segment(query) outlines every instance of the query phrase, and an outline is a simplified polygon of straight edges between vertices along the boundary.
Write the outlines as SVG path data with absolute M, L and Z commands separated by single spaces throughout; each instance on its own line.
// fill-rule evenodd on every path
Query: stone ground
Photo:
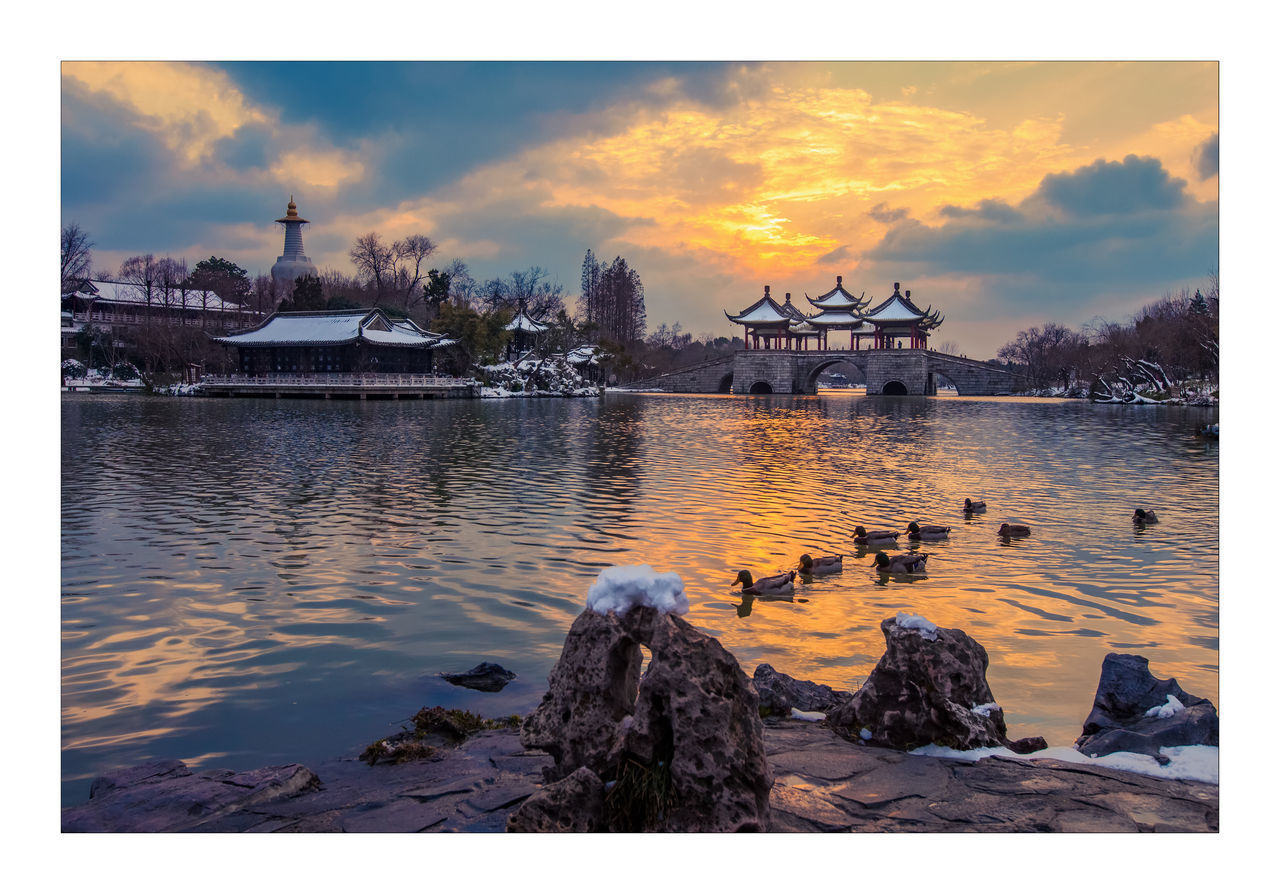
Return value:
M 763 736 L 774 781 L 771 797 L 773 832 L 1032 832 L 1218 832 L 1218 785 L 1167 780 L 1051 760 L 1022 761 L 990 758 L 974 763 L 908 754 L 851 744 L 822 726 L 798 721 L 767 722 Z M 331 761 L 309 769 L 296 764 L 244 772 L 189 770 L 178 761 L 163 761 L 109 773 L 96 782 L 96 795 L 88 803 L 62 810 L 62 830 L 72 832 L 501 832 L 511 811 L 541 785 L 541 769 L 552 762 L 546 754 L 524 750 L 515 731 L 483 732 L 427 761 L 370 767 L 357 760 Z

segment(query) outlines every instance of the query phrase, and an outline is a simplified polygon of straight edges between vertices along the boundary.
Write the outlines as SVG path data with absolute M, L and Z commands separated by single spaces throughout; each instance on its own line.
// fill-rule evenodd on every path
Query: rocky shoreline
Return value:
M 821 723 L 779 719 L 764 723 L 765 754 L 774 779 L 769 794 L 772 832 L 1218 832 L 1218 785 L 1159 779 L 1123 771 L 1042 759 L 985 758 L 976 762 L 916 755 L 847 742 Z M 96 780 L 90 802 L 62 810 L 62 832 L 503 832 L 513 811 L 542 788 L 542 771 L 553 764 L 549 755 L 523 747 L 516 731 L 483 731 L 427 760 L 370 766 L 356 759 L 330 761 L 310 769 L 297 764 L 250 771 L 189 770 L 180 761 L 161 761 L 111 773 Z
M 1040 756 L 1044 739 L 1008 740 L 1002 713 L 985 681 L 986 651 L 960 630 L 939 628 L 916 616 L 900 615 L 882 622 L 888 650 L 857 693 L 840 692 L 760 666 L 750 680 L 720 644 L 668 611 L 648 605 L 593 611 L 590 604 L 572 626 L 541 703 L 515 730 L 516 718 L 496 722 L 437 707 L 420 710 L 413 729 L 371 745 L 359 759 L 329 761 L 312 769 L 296 763 L 250 771 L 192 770 L 179 761 L 159 761 L 107 773 L 93 782 L 88 803 L 62 810 L 63 832 L 230 832 L 766 831 L 1217 832 L 1219 786 Z M 1186 745 L 1217 745 L 1217 714 L 1212 704 L 1150 674 L 1145 657 L 1111 654 L 1104 662 L 1093 709 L 1075 746 L 1082 755 L 1146 755 L 1161 765 Z M 509 671 L 485 663 L 457 677 L 482 690 L 506 683 Z M 971 752 L 998 747 L 1002 755 L 973 759 L 910 753 L 923 743 Z M 641 675 L 640 645 L 654 653 Z

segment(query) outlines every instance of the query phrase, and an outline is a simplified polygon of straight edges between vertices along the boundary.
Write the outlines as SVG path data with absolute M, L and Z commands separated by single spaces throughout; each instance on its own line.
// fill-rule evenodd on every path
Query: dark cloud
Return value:
M 212 147 L 213 159 L 236 171 L 268 168 L 274 159 L 271 129 L 265 126 L 249 124 L 238 128 L 233 137 L 218 140 Z
M 975 208 L 968 208 L 952 205 L 943 206 L 939 211 L 943 216 L 954 219 L 965 218 L 988 221 L 998 223 L 1013 223 L 1023 219 L 1022 214 L 1011 206 L 1001 201 L 989 199 L 983 199 Z
M 852 261 L 855 257 L 848 245 L 844 245 L 822 256 L 818 260 L 818 264 L 827 264 L 846 263 Z
M 1171 178 L 1157 158 L 1129 155 L 1121 162 L 1108 162 L 1100 159 L 1071 173 L 1049 174 L 1042 180 L 1037 195 L 1072 215 L 1124 214 L 1151 209 L 1166 210 L 1178 207 L 1185 199 L 1186 180 Z
M 1193 151 L 1193 161 L 1198 175 L 1202 181 L 1207 180 L 1219 174 L 1219 135 L 1216 131 Z
M 890 208 L 886 202 L 881 202 L 875 206 L 868 212 L 868 216 L 879 222 L 892 224 L 903 220 L 907 218 L 910 211 L 906 208 Z
M 132 126 L 133 114 L 105 97 L 85 98 L 77 89 L 64 90 L 62 107 L 61 184 L 64 207 L 84 207 L 129 200 L 133 197 L 150 193 L 158 174 L 169 168 L 169 154 L 155 139 Z
M 656 103 L 661 100 L 647 93 L 647 86 L 664 77 L 684 78 L 725 68 L 724 64 L 543 62 L 532 63 L 458 62 L 404 63 L 383 62 L 309 63 L 249 62 L 221 64 L 251 102 L 279 112 L 283 124 L 308 124 L 336 147 L 351 150 L 372 144 L 379 147 L 365 185 L 367 200 L 376 206 L 433 190 L 454 181 L 478 166 L 508 157 L 526 146 L 565 136 L 569 120 L 578 128 L 626 124 L 605 112 L 625 103 Z
M 990 199 L 972 208 L 944 207 L 945 224 L 932 228 L 911 219 L 892 228 L 872 251 L 864 255 L 869 271 L 883 271 L 894 278 L 980 276 L 1008 284 L 988 297 L 994 306 L 1022 312 L 1038 303 L 1085 304 L 1096 294 L 1121 289 L 1150 294 L 1169 282 L 1197 278 L 1218 263 L 1218 204 L 1193 202 L 1183 192 L 1184 181 L 1174 180 L 1155 161 L 1129 156 L 1124 163 L 1096 163 L 1071 173 L 1045 176 L 1038 191 L 1016 208 Z M 1067 214 L 1046 214 L 1045 200 Z M 1102 195 L 1109 186 L 1113 196 Z

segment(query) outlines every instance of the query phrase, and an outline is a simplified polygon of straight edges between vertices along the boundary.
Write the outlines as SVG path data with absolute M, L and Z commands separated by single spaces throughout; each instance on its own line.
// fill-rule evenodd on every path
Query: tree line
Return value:
M 1193 291 L 1188 287 L 1166 292 L 1159 300 L 1144 306 L 1126 322 L 1113 322 L 1097 317 L 1076 331 L 1053 321 L 1021 331 L 998 351 L 998 358 L 1026 376 L 1031 389 L 1059 388 L 1117 397 L 1137 392 L 1169 395 L 1188 387 L 1212 388 L 1218 381 L 1219 349 L 1219 283 L 1217 273 L 1211 273 L 1206 283 Z
M 226 258 L 212 257 L 189 267 L 184 259 L 144 254 L 128 257 L 117 270 L 92 271 L 92 241 L 74 221 L 62 228 L 62 291 L 65 296 L 85 278 L 117 282 L 130 286 L 145 307 L 209 308 L 212 297 L 245 311 L 244 319 L 217 314 L 202 314 L 201 328 L 213 335 L 246 325 L 272 312 L 347 309 L 375 307 L 458 338 L 461 366 L 497 360 L 509 336 L 503 329 L 520 309 L 550 326 L 539 342 L 545 350 L 562 352 L 584 343 L 599 343 L 611 359 L 615 373 L 633 377 L 646 369 L 644 286 L 639 273 L 620 255 L 607 265 L 599 263 L 590 249 L 583 264 L 584 294 L 578 297 L 575 317 L 566 306 L 565 288 L 540 265 L 485 279 L 476 278 L 465 261 L 457 257 L 445 264 L 433 264 L 439 245 L 420 232 L 389 241 L 373 230 L 354 239 L 348 253 L 354 272 L 329 269 L 285 283 L 263 274 L 251 279 L 246 270 Z M 151 376 L 179 370 L 193 362 L 217 372 L 228 364 L 227 352 L 191 327 L 175 326 L 168 316 L 144 314 L 144 321 L 130 328 L 129 350 Z M 81 335 L 82 349 L 91 364 L 122 354 L 122 345 L 107 332 L 90 327 Z

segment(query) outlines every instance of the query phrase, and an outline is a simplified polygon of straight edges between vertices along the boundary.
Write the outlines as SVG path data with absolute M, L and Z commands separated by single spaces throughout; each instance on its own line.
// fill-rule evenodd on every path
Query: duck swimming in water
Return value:
M 1157 523 L 1158 519 L 1154 511 L 1138 509 L 1133 514 L 1132 519 L 1135 524 L 1150 524 Z
M 904 553 L 892 556 L 891 557 L 882 551 L 876 553 L 875 560 L 872 565 L 882 574 L 909 574 L 924 573 L 928 555 L 924 553 Z
M 908 526 L 907 531 L 909 539 L 914 540 L 938 540 L 946 538 L 950 532 L 950 527 L 935 525 L 921 525 L 913 521 Z
M 800 556 L 799 563 L 801 573 L 818 575 L 832 573 L 842 572 L 842 555 L 812 557 L 807 553 Z
M 796 575 L 795 570 L 754 580 L 749 570 L 741 570 L 731 586 L 740 583 L 744 584 L 741 592 L 756 595 L 774 595 L 789 594 L 795 591 L 793 582 Z
M 1014 537 L 1022 537 L 1029 536 L 1031 532 L 1030 527 L 1025 525 L 1004 523 L 1000 527 L 998 531 L 998 536 L 1009 538 Z
M 881 543 L 880 544 L 896 544 L 899 533 L 895 531 L 889 531 L 881 530 L 868 532 L 861 524 L 855 528 L 854 535 L 854 543 L 862 545 Z
M 964 510 L 966 513 L 977 512 L 986 512 L 986 505 L 985 501 L 976 501 L 966 498 L 964 506 Z

